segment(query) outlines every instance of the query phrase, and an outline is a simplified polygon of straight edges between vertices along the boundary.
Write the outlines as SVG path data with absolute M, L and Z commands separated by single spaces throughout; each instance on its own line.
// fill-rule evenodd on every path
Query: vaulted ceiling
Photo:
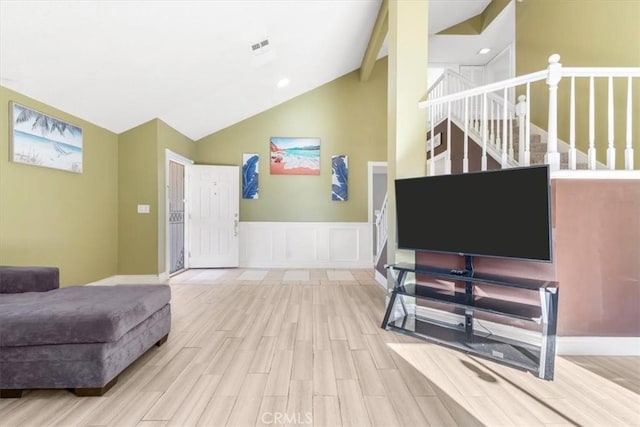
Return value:
M 122 132 L 154 118 L 159 118 L 185 135 L 196 140 L 265 110 L 359 68 L 382 0 L 301 0 L 279 1 L 258 0 L 176 1 L 137 0 L 129 1 L 56 1 L 43 2 L 0 1 L 0 84 L 117 133 Z M 490 0 L 430 0 L 430 30 L 432 34 L 480 13 Z M 428 54 L 442 63 L 439 52 L 447 47 L 432 46 Z M 277 82 L 284 78 L 291 80 L 288 86 L 279 89 Z M 377 57 L 386 55 L 384 45 Z M 262 42 L 263 46 L 256 50 L 251 47 Z M 450 62 L 461 60 L 448 56 Z

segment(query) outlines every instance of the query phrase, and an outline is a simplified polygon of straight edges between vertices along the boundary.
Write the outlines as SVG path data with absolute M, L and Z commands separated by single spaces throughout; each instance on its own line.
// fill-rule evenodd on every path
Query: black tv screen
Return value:
M 400 179 L 395 180 L 398 247 L 402 249 L 532 260 L 552 262 L 551 243 L 550 195 L 549 169 L 547 165 L 478 172 Z

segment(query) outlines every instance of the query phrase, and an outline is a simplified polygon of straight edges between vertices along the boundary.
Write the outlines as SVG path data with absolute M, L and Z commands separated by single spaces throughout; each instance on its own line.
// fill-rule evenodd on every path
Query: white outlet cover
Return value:
M 137 213 L 147 214 L 150 213 L 150 206 L 145 204 L 140 204 L 138 205 L 137 206 Z

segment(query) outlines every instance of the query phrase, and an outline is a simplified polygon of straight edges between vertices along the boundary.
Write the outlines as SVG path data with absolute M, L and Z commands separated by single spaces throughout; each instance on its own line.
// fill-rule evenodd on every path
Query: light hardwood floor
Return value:
M 550 383 L 526 373 L 379 328 L 384 309 L 384 293 L 369 270 L 232 270 L 191 270 L 169 280 L 172 290 L 172 330 L 165 345 L 153 348 L 121 374 L 117 384 L 102 397 L 78 397 L 64 390 L 27 391 L 22 399 L 0 399 L 0 426 L 5 427 L 20 425 L 39 426 L 289 426 L 496 426 L 585 425 L 602 426 L 640 426 L 640 358 L 571 358 L 557 357 L 555 379 Z

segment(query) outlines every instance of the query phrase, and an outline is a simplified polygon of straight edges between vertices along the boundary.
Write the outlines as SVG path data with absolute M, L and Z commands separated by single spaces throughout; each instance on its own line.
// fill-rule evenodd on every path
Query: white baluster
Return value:
M 435 176 L 435 133 L 434 122 L 432 119 L 431 126 L 431 151 L 430 162 L 429 175 L 433 176 L 434 174 Z
M 447 104 L 448 115 L 447 126 L 447 152 L 445 158 L 445 174 L 451 174 L 451 149 L 452 151 L 451 144 L 451 100 Z
M 438 105 L 438 117 L 437 122 L 440 122 L 442 119 L 444 115 L 443 104 L 441 103 L 439 104 Z M 445 95 L 445 82 L 444 79 L 440 88 L 440 97 L 446 96 Z
M 548 129 L 547 148 L 547 152 L 545 156 L 545 161 L 549 166 L 551 171 L 555 171 L 560 169 L 560 155 L 557 149 L 557 94 L 558 84 L 561 79 L 561 71 L 562 65 L 559 63 L 560 57 L 557 53 L 549 57 L 548 75 L 546 81 L 549 87 Z
M 443 88 L 444 94 L 445 96 L 451 94 L 450 87 L 449 83 L 450 83 L 449 75 L 445 73 L 445 77 L 443 80 Z
M 530 166 L 530 151 L 531 129 L 531 95 L 530 84 L 528 81 L 526 88 L 526 101 L 525 105 L 526 109 L 525 122 L 525 136 L 524 145 L 525 147 L 523 156 L 524 158 L 524 166 Z
M 524 156 L 525 146 L 524 142 L 525 138 L 525 120 L 526 110 L 525 99 L 526 99 L 525 95 L 519 95 L 518 99 L 518 103 L 516 105 L 516 115 L 518 119 L 519 141 L 519 145 L 518 162 L 520 166 L 524 166 Z
M 595 138 L 595 100 L 594 81 L 594 77 L 591 75 L 589 85 L 589 133 L 588 137 L 589 141 L 588 156 L 588 167 L 591 171 L 596 169 L 596 161 Z
M 469 104 L 470 110 L 470 120 L 471 120 L 470 124 L 471 130 L 476 130 L 476 98 L 473 96 L 469 98 L 470 106 Z
M 459 100 L 458 104 L 457 105 L 458 111 L 457 109 L 458 114 L 458 118 L 462 117 L 463 115 L 463 100 Z M 456 83 L 457 91 L 459 92 L 463 90 L 459 79 L 457 77 L 456 79 Z
M 514 119 L 511 115 L 511 113 L 510 112 L 509 123 L 509 157 L 511 161 L 514 161 L 514 138 L 513 125 Z
M 466 173 L 468 172 L 469 161 L 468 156 L 468 136 L 469 114 L 469 98 L 465 96 L 464 101 L 464 143 L 463 166 L 463 172 Z
M 489 105 L 488 103 L 489 109 L 489 144 L 491 145 L 495 145 L 494 123 L 494 111 L 495 103 L 491 100 L 489 100 Z
M 608 82 L 608 137 L 607 160 L 607 167 L 611 170 L 615 170 L 615 158 L 614 135 L 614 106 L 613 83 L 613 77 L 609 75 Z
M 495 101 L 496 106 L 495 127 L 495 138 L 496 148 L 500 153 L 502 150 L 502 145 L 501 122 L 501 115 L 502 107 L 498 101 Z
M 575 170 L 577 166 L 577 151 L 575 145 L 575 138 L 576 140 L 575 131 L 575 77 L 571 76 L 570 109 L 570 131 L 569 140 L 570 146 L 568 152 L 569 169 Z
M 502 151 L 502 144 L 500 128 L 500 119 L 501 115 L 500 112 L 501 108 L 500 104 L 496 101 L 494 101 L 496 108 L 496 112 L 494 122 L 495 120 L 495 146 L 497 151 L 500 152 Z
M 482 172 L 487 170 L 487 153 L 488 131 L 488 122 L 487 124 L 488 116 L 488 112 L 487 95 L 485 92 L 483 95 L 482 118 L 482 126 L 481 124 L 482 132 L 482 147 L 481 168 Z
M 507 144 L 507 125 L 506 127 L 508 117 L 507 114 L 507 88 L 504 88 L 503 103 L 503 108 L 502 106 L 503 111 L 502 130 L 502 157 L 501 161 L 502 165 L 502 169 L 508 167 Z
M 431 107 L 432 112 L 429 115 L 431 120 L 435 119 L 435 112 L 437 109 L 437 105 L 436 107 L 435 105 Z M 434 89 L 433 94 L 434 92 L 434 98 L 432 99 L 438 99 L 439 96 L 438 91 L 440 85 L 439 85 Z
M 634 166 L 634 152 L 632 146 L 632 77 L 629 76 L 627 83 L 627 94 L 626 129 L 626 137 L 625 160 L 625 169 L 629 170 L 633 170 Z
M 440 103 L 438 106 L 439 110 L 438 122 L 442 120 L 444 116 L 445 112 L 444 108 L 444 104 Z M 445 96 L 446 95 L 445 90 L 445 83 L 443 80 L 443 84 L 440 89 L 441 91 L 441 97 Z
M 480 108 L 480 95 L 477 95 L 475 99 L 476 99 L 475 106 L 475 119 L 476 121 L 474 127 L 476 131 L 476 133 L 480 133 L 480 116 L 482 112 Z

